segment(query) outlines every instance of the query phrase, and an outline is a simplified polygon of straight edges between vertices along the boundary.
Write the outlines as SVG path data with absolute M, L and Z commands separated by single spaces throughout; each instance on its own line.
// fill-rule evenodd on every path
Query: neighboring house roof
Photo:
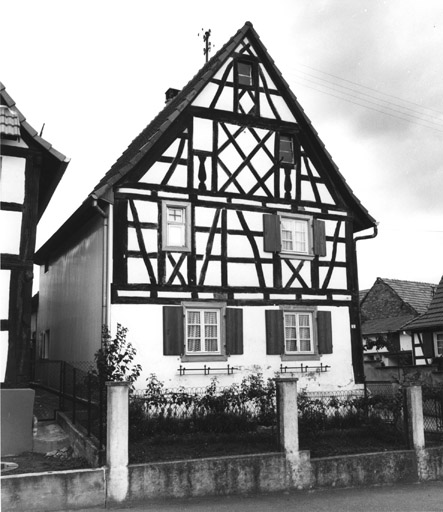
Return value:
M 43 159 L 39 185 L 38 212 L 38 219 L 42 216 L 51 198 L 69 163 L 69 159 L 64 155 L 58 151 L 48 142 L 38 135 L 37 131 L 27 122 L 25 117 L 16 106 L 15 102 L 7 92 L 5 86 L 0 81 L 0 104 L 9 108 L 1 109 L 4 115 L 0 117 L 0 130 L 4 135 L 17 136 L 17 117 L 20 128 L 20 135 L 26 144 L 39 148 L 42 152 Z
M 369 289 L 364 289 L 366 290 L 360 290 L 359 293 L 359 302 L 361 303 L 366 296 L 369 291 Z
M 414 318 L 414 315 L 404 315 L 404 316 L 376 319 L 372 320 L 368 320 L 362 324 L 362 335 L 379 334 L 384 334 L 392 332 L 397 332 L 403 329 L 405 325 Z
M 91 198 L 112 202 L 113 187 L 119 183 L 123 183 L 126 177 L 155 146 L 159 140 L 182 115 L 208 83 L 209 81 L 224 64 L 244 38 L 248 37 L 252 42 L 261 59 L 269 63 L 275 81 L 283 92 L 284 96 L 291 108 L 301 130 L 307 134 L 307 142 L 320 157 L 323 165 L 327 167 L 327 176 L 333 182 L 342 198 L 343 202 L 352 210 L 355 221 L 354 228 L 356 232 L 373 227 L 377 224 L 353 193 L 333 161 L 305 113 L 274 63 L 250 22 L 246 22 L 244 26 L 209 60 L 187 85 L 179 92 L 131 143 L 111 168 L 99 182 L 79 210 L 83 213 L 87 204 L 91 203 Z M 39 256 L 57 246 L 49 240 L 39 251 Z M 76 211 L 69 221 L 72 228 L 76 221 Z M 67 235 L 71 229 L 66 229 L 62 226 L 59 238 L 65 233 Z
M 438 329 L 443 328 L 443 275 L 433 297 L 425 313 L 408 324 L 407 328 L 411 330 L 431 329 L 436 328 Z
M 436 286 L 435 284 L 389 279 L 383 278 L 382 280 L 393 289 L 402 300 L 409 305 L 419 314 L 421 314 L 425 312 L 433 296 Z

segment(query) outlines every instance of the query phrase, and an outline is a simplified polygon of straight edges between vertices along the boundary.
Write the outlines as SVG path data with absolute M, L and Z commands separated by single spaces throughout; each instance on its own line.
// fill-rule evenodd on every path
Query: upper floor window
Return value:
M 282 216 L 281 219 L 281 233 L 282 253 L 295 253 L 304 255 L 308 255 L 310 246 L 309 242 L 310 234 L 310 223 L 309 219 L 303 218 L 297 218 Z
M 270 215 L 264 215 L 264 252 L 277 252 L 282 256 L 303 259 L 311 259 L 315 256 L 326 256 L 326 246 L 325 223 L 309 216 L 285 213 Z
M 293 138 L 285 135 L 280 135 L 279 154 L 279 161 L 283 163 L 294 164 L 294 147 Z
M 162 204 L 162 246 L 163 250 L 187 252 L 191 250 L 190 246 L 191 234 L 191 211 L 190 204 L 181 202 L 171 201 L 164 201 Z

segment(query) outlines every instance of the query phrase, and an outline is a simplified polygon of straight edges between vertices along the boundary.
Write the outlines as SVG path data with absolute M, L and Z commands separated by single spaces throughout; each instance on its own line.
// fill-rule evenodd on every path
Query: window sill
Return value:
M 284 361 L 316 361 L 320 360 L 321 356 L 318 354 L 299 354 L 295 355 L 282 354 L 281 356 L 281 360 Z
M 222 361 L 226 361 L 228 360 L 228 356 L 221 354 L 215 354 L 213 355 L 185 355 L 181 356 L 181 361 L 184 362 L 205 362 Z
M 279 254 L 281 258 L 288 259 L 305 260 L 309 261 L 314 259 L 315 256 L 310 254 L 287 253 L 282 252 L 279 253 Z

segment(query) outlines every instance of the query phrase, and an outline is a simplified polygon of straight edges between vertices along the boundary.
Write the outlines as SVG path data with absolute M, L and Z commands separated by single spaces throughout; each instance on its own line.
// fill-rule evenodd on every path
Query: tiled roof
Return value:
M 379 279 L 392 288 L 397 295 L 406 303 L 410 305 L 418 314 L 422 314 L 426 312 L 427 308 L 430 303 L 434 293 L 436 286 L 435 284 L 399 280 L 391 279 L 381 278 Z
M 79 227 L 81 223 L 90 200 L 101 199 L 106 201 L 111 200 L 110 195 L 115 185 L 125 178 L 128 173 L 152 150 L 157 142 L 175 121 L 179 120 L 185 110 L 192 102 L 231 55 L 243 39 L 247 37 L 256 45 L 256 49 L 263 59 L 267 60 L 275 73 L 274 78 L 284 92 L 289 102 L 294 106 L 293 113 L 307 138 L 307 143 L 319 156 L 322 165 L 328 169 L 328 176 L 336 186 L 345 204 L 352 209 L 355 221 L 354 226 L 356 232 L 373 227 L 376 223 L 354 194 L 339 171 L 311 123 L 261 41 L 250 22 L 246 22 L 244 26 L 210 59 L 194 77 L 159 113 L 133 141 L 99 182 L 89 196 L 67 222 L 68 224 L 63 226 L 44 245 L 38 252 L 37 256 L 43 257 L 48 251 L 53 250 L 64 236 L 69 236 L 75 226 Z
M 28 123 L 25 117 L 16 106 L 15 102 L 8 93 L 4 85 L 0 81 L 0 104 L 5 106 L 18 117 L 20 131 L 20 135 L 28 144 L 31 142 L 36 144 L 42 151 L 43 158 L 42 171 L 40 175 L 38 207 L 38 216 L 41 217 L 49 202 L 69 163 L 69 158 L 58 151 L 47 141 L 38 135 L 37 131 Z M 3 108 L 1 110 L 7 110 Z
M 441 280 L 429 305 L 425 313 L 408 324 L 408 329 L 418 330 L 422 329 L 443 328 L 443 275 Z
M 327 165 L 332 168 L 329 175 L 336 174 L 337 178 L 334 182 L 346 202 L 353 208 L 355 219 L 355 232 L 373 227 L 376 223 L 353 193 L 331 158 L 310 121 L 270 56 L 250 22 L 246 22 L 244 26 L 216 53 L 194 77 L 178 94 L 174 99 L 170 101 L 156 117 L 132 142 L 102 179 L 96 186 L 91 194 L 93 197 L 103 198 L 112 186 L 122 179 L 148 152 L 162 135 L 192 102 L 212 77 L 228 58 L 244 37 L 248 37 L 258 45 L 260 51 L 274 68 L 280 81 L 287 94 L 296 107 L 295 115 L 302 130 L 309 134 L 309 143 L 316 147 L 324 156 Z
M 252 25 L 248 22 L 216 53 L 194 77 L 160 112 L 132 142 L 102 179 L 96 186 L 92 194 L 98 197 L 103 197 L 110 188 L 130 171 L 135 164 L 143 158 L 159 138 L 180 115 L 183 111 L 194 99 L 229 56 L 231 52 L 235 49 Z
M 18 113 L 14 111 L 5 105 L 0 105 L 0 136 L 7 138 L 16 138 L 20 137 L 20 123 Z
M 377 334 L 382 334 L 392 332 L 396 332 L 402 330 L 406 324 L 415 317 L 412 315 L 407 315 L 403 316 L 378 319 L 368 320 L 362 324 L 362 335 Z

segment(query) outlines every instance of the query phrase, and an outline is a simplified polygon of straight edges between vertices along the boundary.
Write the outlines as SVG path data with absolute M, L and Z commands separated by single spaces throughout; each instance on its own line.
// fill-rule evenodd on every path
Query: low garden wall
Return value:
M 283 453 L 258 454 L 239 457 L 225 457 L 127 466 L 125 485 L 126 493 L 123 503 L 149 501 L 154 499 L 303 490 L 307 489 L 364 486 L 419 482 L 425 480 L 443 480 L 443 447 L 422 449 L 419 454 L 413 450 L 311 459 L 306 451 L 294 456 L 287 456 Z M 5 476 L 1 478 L 2 494 L 2 509 L 10 511 L 44 511 L 96 507 L 113 503 L 109 496 L 112 483 L 106 468 L 23 475 Z

